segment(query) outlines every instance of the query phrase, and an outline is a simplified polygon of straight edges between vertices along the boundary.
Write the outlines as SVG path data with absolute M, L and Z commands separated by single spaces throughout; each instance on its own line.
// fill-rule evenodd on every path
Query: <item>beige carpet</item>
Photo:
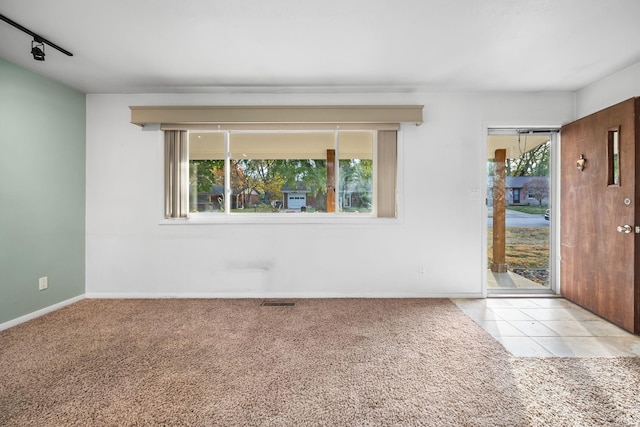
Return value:
M 528 359 L 511 357 L 503 348 L 448 300 L 412 299 L 339 299 L 331 300 L 297 300 L 294 307 L 264 307 L 259 300 L 87 300 L 0 333 L 0 426 L 97 425 L 353 426 L 635 426 L 640 424 L 640 359 Z

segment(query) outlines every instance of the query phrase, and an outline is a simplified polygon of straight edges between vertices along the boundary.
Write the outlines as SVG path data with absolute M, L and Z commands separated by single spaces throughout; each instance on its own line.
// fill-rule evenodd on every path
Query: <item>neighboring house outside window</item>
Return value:
M 526 190 L 528 184 L 535 180 L 543 180 L 547 182 L 547 189 L 549 184 L 549 177 L 514 177 L 508 176 L 506 179 L 506 190 L 505 197 L 507 206 L 528 205 L 548 205 L 548 195 L 540 200 L 536 198 Z M 491 207 L 493 203 L 493 176 L 488 176 L 488 191 L 487 193 L 488 203 Z

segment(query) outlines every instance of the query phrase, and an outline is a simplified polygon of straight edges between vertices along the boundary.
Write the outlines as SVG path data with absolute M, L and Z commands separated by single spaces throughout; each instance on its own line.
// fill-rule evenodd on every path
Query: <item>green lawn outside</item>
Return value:
M 548 206 L 507 206 L 506 209 L 530 214 L 544 214 Z
M 508 227 L 506 230 L 506 262 L 510 268 L 529 268 L 544 269 L 549 268 L 549 250 L 550 244 L 548 227 Z M 490 266 L 494 257 L 492 251 L 493 245 L 493 228 L 489 227 L 487 235 L 488 239 L 488 260 Z

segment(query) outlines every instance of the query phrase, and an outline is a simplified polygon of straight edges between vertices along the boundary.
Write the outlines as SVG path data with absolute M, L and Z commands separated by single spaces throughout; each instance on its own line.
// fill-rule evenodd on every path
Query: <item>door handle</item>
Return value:
M 620 233 L 630 234 L 632 232 L 632 228 L 631 226 L 627 224 L 628 225 L 617 226 L 617 231 Z

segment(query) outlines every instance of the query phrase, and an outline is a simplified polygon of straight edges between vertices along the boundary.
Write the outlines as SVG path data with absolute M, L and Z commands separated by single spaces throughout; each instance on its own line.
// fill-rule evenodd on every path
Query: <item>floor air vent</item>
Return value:
M 271 306 L 288 307 L 295 306 L 295 302 L 286 301 L 270 300 L 265 300 L 259 305 L 264 306 Z

